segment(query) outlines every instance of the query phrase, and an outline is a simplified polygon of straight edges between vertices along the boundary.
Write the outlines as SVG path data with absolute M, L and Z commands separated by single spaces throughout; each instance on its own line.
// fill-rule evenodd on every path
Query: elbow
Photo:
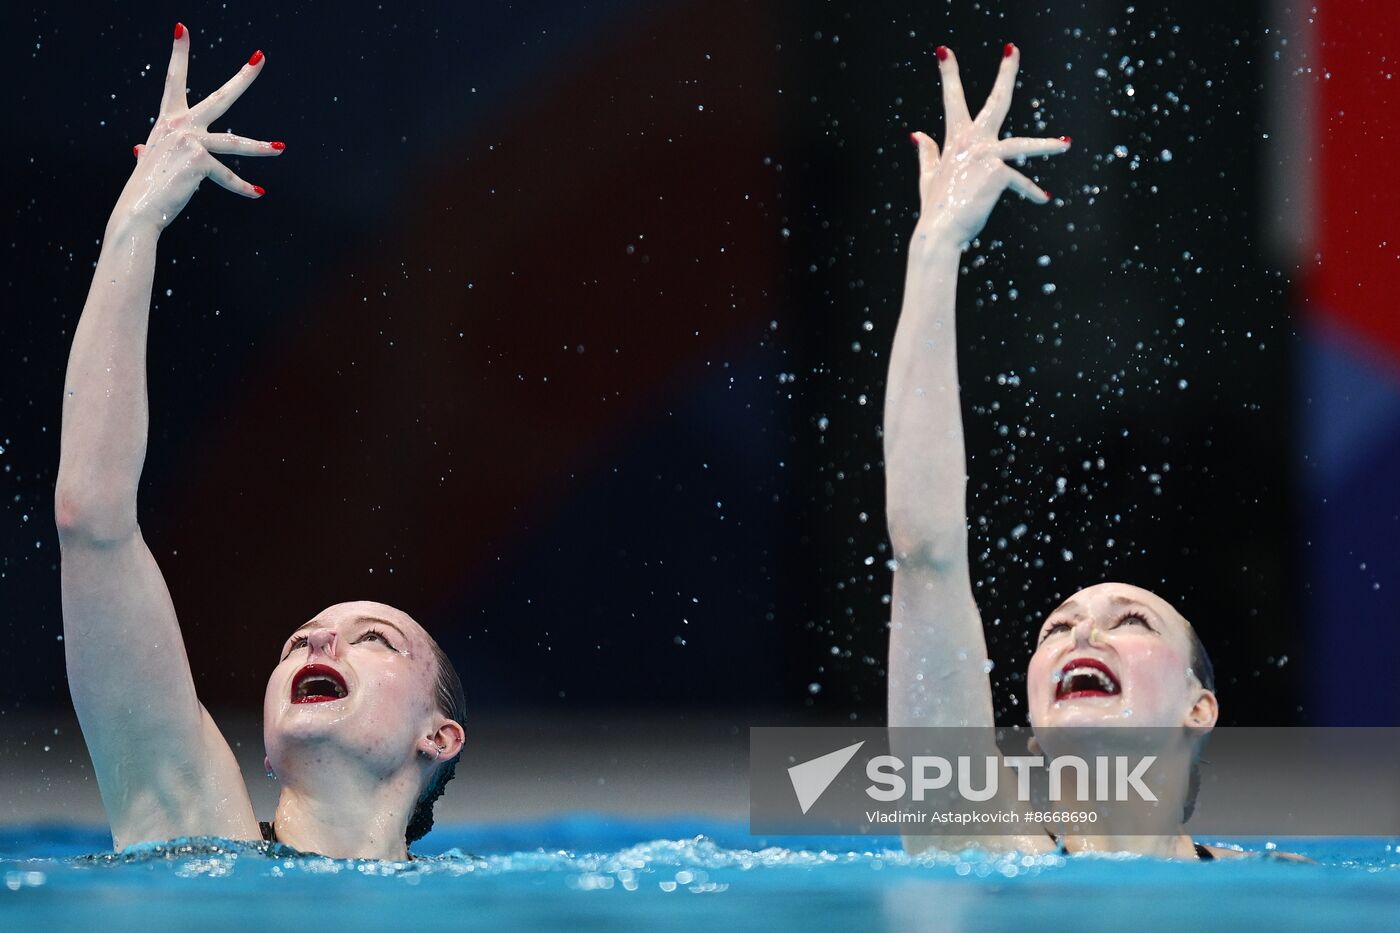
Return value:
M 899 567 L 910 569 L 916 568 L 937 573 L 952 573 L 965 570 L 968 565 L 967 531 L 965 527 L 934 529 L 895 513 L 888 515 L 889 532 L 893 556 Z
M 61 543 L 112 544 L 128 538 L 137 531 L 135 501 L 123 501 L 127 497 L 114 497 L 82 491 L 74 485 L 61 479 L 55 491 L 54 504 L 55 522 Z

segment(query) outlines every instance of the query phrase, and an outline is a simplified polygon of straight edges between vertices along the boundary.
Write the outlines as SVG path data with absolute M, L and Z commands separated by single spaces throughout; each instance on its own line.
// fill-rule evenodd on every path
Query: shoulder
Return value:
M 1201 848 L 1210 853 L 1213 858 L 1220 860 L 1256 857 L 1282 861 L 1308 863 L 1314 863 L 1314 860 L 1300 854 L 1273 850 L 1248 850 L 1229 847 L 1202 844 Z
M 1244 858 L 1256 854 L 1245 850 L 1212 845 L 1197 844 L 1199 849 L 1203 850 L 1208 853 L 1214 860 L 1222 860 Z
M 1316 864 L 1314 860 L 1306 856 L 1296 853 L 1273 850 L 1260 853 L 1264 857 L 1276 860 L 1301 863 Z
M 993 854 L 1016 852 L 1028 854 L 1041 854 L 1059 850 L 1056 844 L 1047 834 L 987 835 L 965 836 L 904 834 L 903 845 L 906 852 L 913 855 L 929 852 L 945 852 L 956 853 L 968 849 L 974 849 Z

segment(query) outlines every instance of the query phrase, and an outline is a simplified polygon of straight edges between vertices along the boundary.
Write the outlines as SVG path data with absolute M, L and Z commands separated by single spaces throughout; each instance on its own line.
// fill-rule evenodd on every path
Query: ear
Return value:
M 1188 711 L 1183 724 L 1188 728 L 1209 730 L 1215 726 L 1218 718 L 1218 701 L 1214 693 L 1208 690 L 1200 690 L 1193 705 Z
M 417 751 L 434 760 L 449 760 L 459 754 L 465 743 L 465 732 L 461 725 L 454 720 L 444 719 L 439 722 L 435 730 L 417 742 Z

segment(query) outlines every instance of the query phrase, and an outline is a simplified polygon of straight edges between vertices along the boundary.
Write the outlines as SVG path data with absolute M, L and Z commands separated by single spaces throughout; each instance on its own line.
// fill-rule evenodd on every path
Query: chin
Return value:
M 1083 742 L 1095 744 L 1092 737 L 1107 729 L 1116 729 L 1133 724 L 1132 719 L 1123 719 L 1120 709 L 1097 704 L 1095 709 L 1087 703 L 1081 703 L 1067 709 L 1049 709 L 1031 725 L 1037 741 L 1045 754 L 1051 757 L 1084 753 Z
M 346 721 L 352 712 L 342 703 L 300 704 L 280 703 L 265 712 L 264 725 L 265 741 L 270 747 L 274 742 L 299 743 L 324 740 L 341 735 L 346 731 Z
M 1143 724 L 1117 696 L 1113 698 L 1072 700 L 1053 703 L 1039 718 L 1038 726 L 1049 727 L 1131 726 Z

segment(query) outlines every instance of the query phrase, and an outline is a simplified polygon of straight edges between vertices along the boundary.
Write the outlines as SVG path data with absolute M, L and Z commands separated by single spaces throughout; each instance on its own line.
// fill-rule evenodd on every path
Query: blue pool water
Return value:
M 110 855 L 105 830 L 33 829 L 0 831 L 0 930 L 313 930 L 613 929 L 802 930 L 1022 930 L 1034 927 L 1194 930 L 1255 925 L 1260 929 L 1400 929 L 1400 841 L 1379 839 L 1277 840 L 1280 847 L 1310 855 L 1317 865 L 1255 859 L 1199 864 L 1116 857 L 945 855 L 906 857 L 894 838 L 757 838 L 740 825 L 692 820 L 637 822 L 576 816 L 544 823 L 439 828 L 417 847 L 422 859 L 403 865 L 300 857 L 249 845 L 162 846 L 120 856 Z

